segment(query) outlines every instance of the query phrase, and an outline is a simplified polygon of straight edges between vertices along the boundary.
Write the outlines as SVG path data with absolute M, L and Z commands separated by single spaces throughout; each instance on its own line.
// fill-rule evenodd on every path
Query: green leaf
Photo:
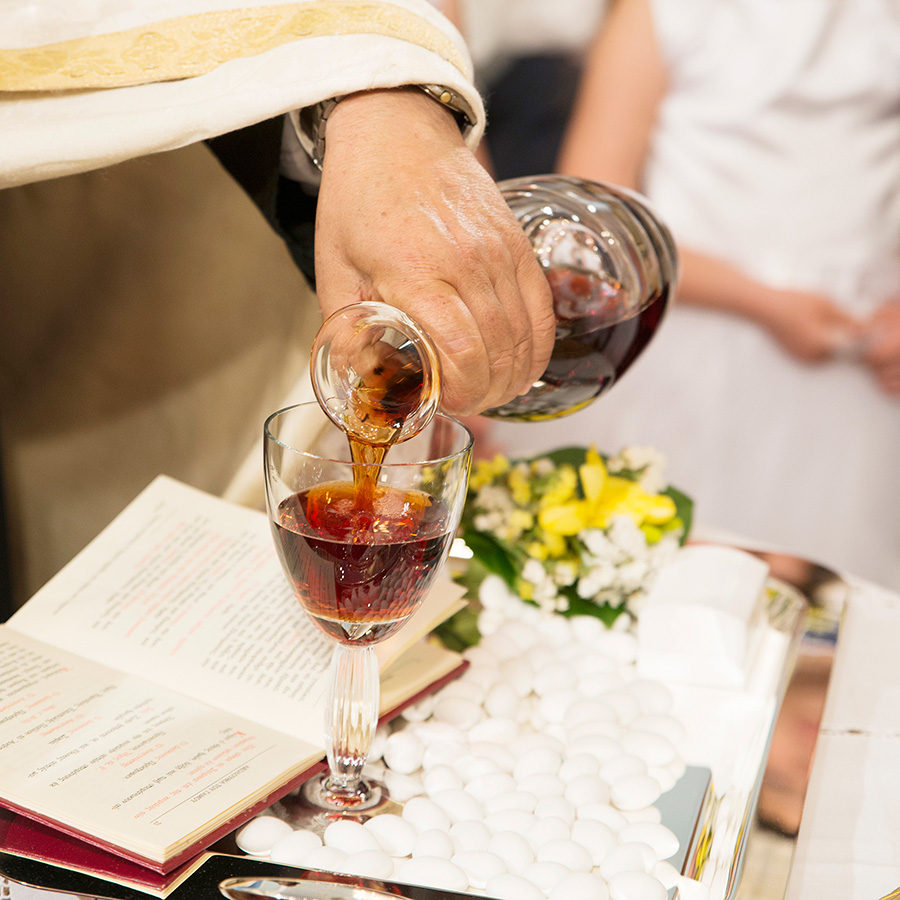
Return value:
M 608 628 L 618 617 L 626 612 L 624 607 L 613 607 L 607 604 L 597 605 L 579 596 L 572 588 L 563 591 L 568 599 L 569 607 L 567 611 L 560 613 L 564 616 L 569 617 L 587 615 L 601 619 Z
M 435 629 L 434 633 L 448 649 L 460 652 L 479 643 L 481 637 L 477 624 L 478 614 L 474 606 L 469 605 L 458 612 Z
M 474 557 L 461 563 L 452 560 L 452 565 L 448 563 L 448 567 L 453 581 L 465 589 L 465 598 L 472 600 L 478 600 L 480 585 L 491 572 L 476 558 Z
M 691 498 L 676 488 L 669 486 L 663 493 L 671 498 L 675 504 L 676 510 L 676 515 L 683 522 L 684 530 L 680 542 L 683 545 L 689 537 L 692 525 L 693 511 L 693 502 Z
M 475 558 L 489 571 L 501 577 L 511 589 L 515 587 L 518 569 L 513 557 L 507 549 L 494 537 L 488 533 L 469 528 L 463 528 L 463 540 L 473 553 Z
M 534 459 L 543 458 L 549 458 L 556 466 L 566 465 L 570 465 L 576 468 L 585 462 L 587 454 L 587 450 L 585 447 L 571 446 L 557 449 L 553 451 L 533 457 Z

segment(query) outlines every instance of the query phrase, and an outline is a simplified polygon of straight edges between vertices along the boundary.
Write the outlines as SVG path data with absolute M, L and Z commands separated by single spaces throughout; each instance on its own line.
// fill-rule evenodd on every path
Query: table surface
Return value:
M 757 827 L 751 838 L 738 900 L 871 900 L 879 900 L 900 887 L 900 665 L 897 651 L 900 646 L 900 594 L 845 575 L 851 588 L 844 612 L 797 843 Z M 12 899 L 46 898 L 53 893 L 12 885 Z
M 803 814 L 785 900 L 878 900 L 900 887 L 900 661 L 900 594 L 848 577 L 852 589 L 845 610 Z

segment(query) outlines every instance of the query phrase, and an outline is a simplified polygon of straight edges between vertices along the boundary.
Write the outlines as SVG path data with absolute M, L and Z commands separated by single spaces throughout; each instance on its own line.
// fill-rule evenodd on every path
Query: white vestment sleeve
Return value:
M 289 2 L 242 0 L 240 12 L 225 0 L 53 0 L 44 4 L 0 4 L 0 188 L 101 168 L 137 156 L 174 149 L 349 92 L 414 84 L 440 84 L 466 99 L 477 119 L 465 138 L 473 148 L 484 130 L 484 109 L 472 80 L 471 62 L 459 32 L 426 0 L 302 0 Z M 227 39 L 212 48 L 220 56 L 199 75 L 189 72 L 206 50 L 213 24 L 228 22 Z M 138 64 L 140 83 L 105 87 L 128 77 Z

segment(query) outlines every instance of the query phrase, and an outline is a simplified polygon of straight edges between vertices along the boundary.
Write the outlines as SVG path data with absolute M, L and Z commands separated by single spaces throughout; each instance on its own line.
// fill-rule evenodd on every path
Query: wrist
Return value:
M 778 332 L 784 325 L 786 315 L 792 312 L 784 303 L 779 291 L 763 285 L 754 285 L 754 289 L 748 293 L 746 297 L 742 298 L 742 313 L 761 327 L 773 333 Z
M 773 307 L 777 306 L 772 291 L 766 286 L 749 277 L 730 262 L 698 252 L 686 247 L 680 247 L 681 275 L 679 286 L 679 295 L 685 302 L 746 318 L 764 326 L 772 317 Z
M 437 85 L 418 85 L 368 90 L 330 99 L 300 111 L 295 122 L 303 146 L 317 167 L 321 168 L 324 161 L 326 140 L 330 149 L 336 145 L 364 147 L 374 140 L 396 141 L 409 135 L 419 139 L 439 136 L 443 139 L 462 142 L 464 136 L 473 125 L 474 114 L 465 99 L 451 90 Z
M 369 91 L 347 96 L 335 107 L 326 127 L 326 139 L 330 150 L 337 152 L 350 148 L 360 149 L 382 143 L 393 145 L 412 139 L 423 141 L 437 139 L 462 144 L 462 136 L 452 112 L 444 108 L 423 92 L 412 86 L 394 89 Z

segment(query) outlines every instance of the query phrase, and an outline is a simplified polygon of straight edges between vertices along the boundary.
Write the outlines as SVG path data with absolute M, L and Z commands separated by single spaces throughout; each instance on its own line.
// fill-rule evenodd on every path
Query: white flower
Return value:
M 612 607 L 618 608 L 624 605 L 626 598 L 618 588 L 610 587 L 600 591 L 592 598 L 594 603 L 598 605 L 602 605 L 607 604 Z
M 623 590 L 630 593 L 641 587 L 650 571 L 650 567 L 648 563 L 643 560 L 633 560 L 624 564 L 618 568 L 616 574 L 617 580 Z
M 643 470 L 639 477 L 638 482 L 642 488 L 651 494 L 660 494 L 668 487 L 668 480 L 665 474 L 663 467 L 650 466 Z
M 513 509 L 515 505 L 511 495 L 506 488 L 495 484 L 488 484 L 481 487 L 478 491 L 475 498 L 475 506 L 487 512 L 498 511 L 508 511 Z
M 507 617 L 505 613 L 496 609 L 484 609 L 479 612 L 477 622 L 478 631 L 483 637 L 492 634 L 502 626 L 507 621 Z
M 537 586 L 548 579 L 547 574 L 542 564 L 537 559 L 529 558 L 525 563 L 522 570 L 522 578 Z
M 623 515 L 617 515 L 612 518 L 608 531 L 610 541 L 632 558 L 640 558 L 646 556 L 648 547 L 644 534 L 629 516 Z
M 542 581 L 535 583 L 532 598 L 533 602 L 542 610 L 550 613 L 567 610 L 569 601 L 563 596 L 557 593 L 557 587 L 550 576 L 544 571 Z
M 666 458 L 657 448 L 645 446 L 630 446 L 622 449 L 618 455 L 608 460 L 608 468 L 610 472 L 617 472 L 626 469 L 638 473 L 638 482 L 648 493 L 657 494 L 664 490 L 668 484 L 665 475 Z
M 473 523 L 476 529 L 483 532 L 489 532 L 491 528 L 492 517 L 485 514 L 479 514 L 474 517 Z
M 577 573 L 575 566 L 570 563 L 564 562 L 558 562 L 553 569 L 552 577 L 554 582 L 560 586 L 567 586 L 572 584 L 576 581 Z
M 557 591 L 556 586 L 549 577 L 534 586 L 533 599 L 540 604 L 541 601 L 554 600 L 557 595 Z
M 586 529 L 578 533 L 579 538 L 588 550 L 591 555 L 599 559 L 608 559 L 614 557 L 617 553 L 617 549 L 607 536 L 605 532 L 599 529 Z
M 666 534 L 655 544 L 648 548 L 651 571 L 657 571 L 662 565 L 671 560 L 678 551 L 680 546 L 678 537 L 674 534 Z
M 533 464 L 533 470 L 534 474 L 540 477 L 547 477 L 555 471 L 555 465 L 549 458 L 543 457 L 542 458 L 535 460 Z
M 646 598 L 646 592 L 643 590 L 637 590 L 628 597 L 626 606 L 631 615 L 637 618 Z
M 674 534 L 669 533 L 663 536 L 653 547 L 656 562 L 663 562 L 668 560 L 678 552 L 680 546 L 678 537 Z
M 567 610 L 569 606 L 568 600 L 565 596 L 554 593 L 549 595 L 549 593 L 540 595 L 536 592 L 534 597 L 534 601 L 542 611 L 549 613 L 563 612 Z
M 516 596 L 512 592 L 504 580 L 499 575 L 489 574 L 482 582 L 478 590 L 478 598 L 483 608 L 502 611 L 509 607 L 510 600 L 518 601 Z
M 588 573 L 579 579 L 576 588 L 578 595 L 585 599 L 592 599 L 603 589 L 608 588 L 616 582 L 616 570 L 612 563 L 601 561 L 590 569 Z

